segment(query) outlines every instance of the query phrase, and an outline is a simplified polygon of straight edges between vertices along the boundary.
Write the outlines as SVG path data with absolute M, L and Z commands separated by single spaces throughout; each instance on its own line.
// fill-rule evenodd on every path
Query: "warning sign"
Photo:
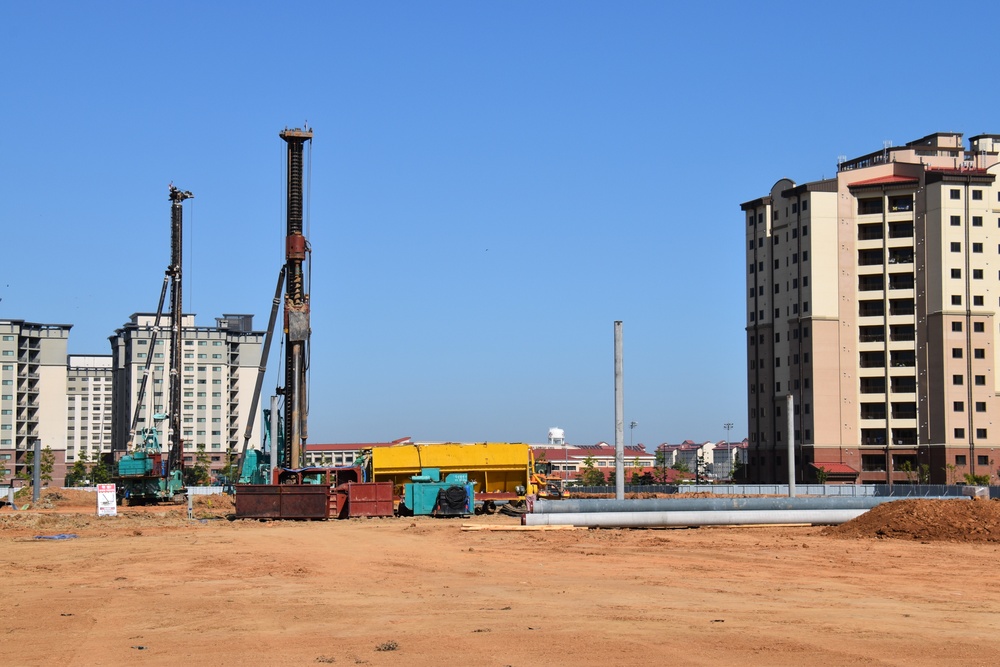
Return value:
M 97 512 L 98 516 L 115 516 L 117 513 L 116 496 L 116 484 L 99 484 L 97 488 Z

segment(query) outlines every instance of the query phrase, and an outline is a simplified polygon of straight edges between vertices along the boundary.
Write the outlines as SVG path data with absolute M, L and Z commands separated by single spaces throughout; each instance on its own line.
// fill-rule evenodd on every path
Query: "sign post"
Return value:
M 97 487 L 97 516 L 117 516 L 116 493 L 116 484 L 99 484 Z

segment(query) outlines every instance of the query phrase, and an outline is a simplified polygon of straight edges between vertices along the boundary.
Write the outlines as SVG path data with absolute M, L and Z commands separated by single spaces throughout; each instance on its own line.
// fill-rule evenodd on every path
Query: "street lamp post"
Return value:
M 734 481 L 732 472 L 733 464 L 731 452 L 731 447 L 730 432 L 733 427 L 733 422 L 726 422 L 723 427 L 727 432 L 726 440 L 727 448 L 728 466 L 727 470 L 730 481 L 732 484 Z

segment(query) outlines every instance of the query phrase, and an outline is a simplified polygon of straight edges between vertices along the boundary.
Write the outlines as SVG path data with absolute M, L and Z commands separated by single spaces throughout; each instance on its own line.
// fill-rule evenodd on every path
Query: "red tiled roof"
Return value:
M 822 468 L 829 474 L 857 475 L 859 472 L 846 464 L 833 462 L 818 462 L 810 464 L 813 468 L 819 469 Z
M 861 181 L 857 181 L 849 184 L 849 187 L 886 184 L 907 183 L 916 183 L 918 179 L 911 177 L 896 175 L 887 176 Z

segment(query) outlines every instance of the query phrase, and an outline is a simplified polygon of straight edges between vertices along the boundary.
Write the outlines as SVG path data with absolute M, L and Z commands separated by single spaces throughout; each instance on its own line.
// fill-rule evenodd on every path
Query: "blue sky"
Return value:
M 813 7 L 810 3 L 512 2 L 85 3 L 0 2 L 0 67 L 1 317 L 72 325 L 70 353 L 110 353 L 107 337 L 135 311 L 153 311 L 169 255 L 169 181 L 196 194 L 185 208 L 185 307 L 204 326 L 223 313 L 254 313 L 263 329 L 284 251 L 284 145 L 277 132 L 307 123 L 314 128 L 308 234 L 314 249 L 310 440 L 316 442 L 394 439 L 543 441 L 549 427 L 560 426 L 574 445 L 613 440 L 613 321 L 624 320 L 625 419 L 637 444 L 725 438 L 728 420 L 735 440 L 746 432 L 742 202 L 764 195 L 783 176 L 801 183 L 835 174 L 837 155 L 856 156 L 938 131 L 1000 133 L 992 44 L 975 27 L 997 25 L 1000 12 L 993 3 L 851 3 Z M 275 345 L 266 389 L 274 388 L 280 349 Z

